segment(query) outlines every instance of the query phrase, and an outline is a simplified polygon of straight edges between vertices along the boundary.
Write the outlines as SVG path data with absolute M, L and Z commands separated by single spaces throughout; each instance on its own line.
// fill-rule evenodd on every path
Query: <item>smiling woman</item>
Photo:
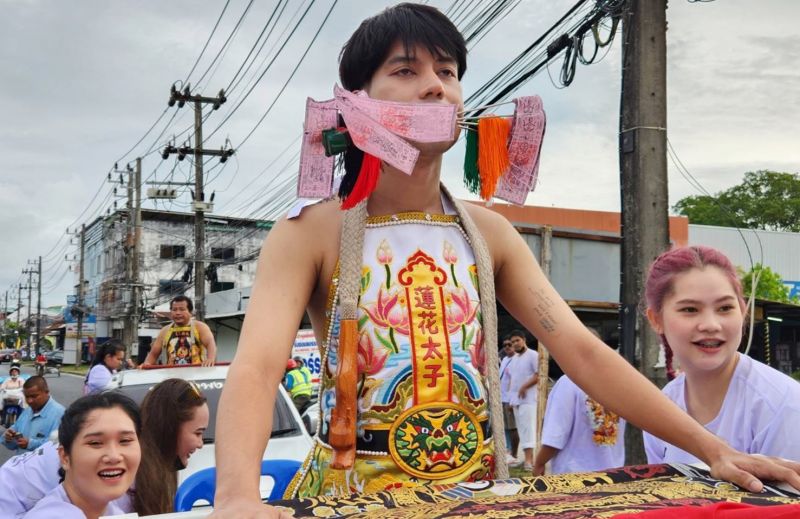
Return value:
M 131 399 L 118 393 L 105 393 L 83 397 L 74 402 L 65 412 L 59 428 L 59 437 L 61 444 L 58 450 L 61 465 L 60 474 L 63 482 L 40 501 L 23 517 L 27 518 L 58 517 L 62 519 L 96 519 L 101 516 L 119 514 L 124 512 L 111 502 L 123 496 L 132 484 L 139 466 L 141 454 L 138 437 L 141 429 L 141 423 L 138 408 Z
M 190 456 L 203 446 L 203 437 L 209 423 L 209 408 L 206 398 L 195 383 L 180 379 L 173 378 L 162 381 L 152 388 L 142 402 L 142 421 L 143 425 L 142 444 L 145 455 L 136 479 L 136 489 L 134 497 L 134 508 L 141 515 L 152 515 L 172 512 L 177 485 L 177 471 L 186 468 Z
M 670 373 L 672 355 L 678 360 L 683 372 L 663 389 L 665 394 L 708 430 L 722 438 L 736 449 L 746 453 L 776 456 L 800 462 L 800 437 L 796 432 L 800 424 L 800 386 L 784 374 L 737 351 L 742 340 L 746 304 L 743 297 L 741 284 L 729 259 L 716 249 L 702 246 L 693 246 L 675 249 L 664 253 L 653 262 L 646 283 L 647 315 L 655 331 L 660 335 L 667 354 L 667 366 Z M 698 461 L 696 457 L 645 432 L 645 445 L 649 463 L 676 462 L 690 463 Z

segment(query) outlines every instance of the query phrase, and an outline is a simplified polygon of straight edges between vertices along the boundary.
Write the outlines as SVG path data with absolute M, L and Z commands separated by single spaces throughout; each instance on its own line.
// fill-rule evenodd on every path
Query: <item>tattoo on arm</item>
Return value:
M 555 303 L 547 294 L 544 289 L 540 289 L 534 292 L 535 303 L 534 306 L 534 310 L 538 315 L 539 323 L 547 333 L 555 333 L 557 323 L 552 313 Z

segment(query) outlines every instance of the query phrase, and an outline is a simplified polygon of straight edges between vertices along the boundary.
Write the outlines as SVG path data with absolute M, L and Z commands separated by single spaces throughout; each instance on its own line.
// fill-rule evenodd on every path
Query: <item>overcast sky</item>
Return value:
M 187 78 L 225 4 L 222 0 L 71 1 L 0 0 L 0 227 L 0 306 L 6 289 L 14 295 L 28 261 L 44 255 L 43 305 L 62 304 L 76 281 L 63 257 L 76 254 L 64 231 L 91 221 L 114 203 L 106 176 L 116 160 L 121 166 L 191 126 L 192 110 L 171 108 L 139 146 L 134 146 L 165 110 L 171 83 Z M 800 172 L 800 40 L 797 36 L 800 3 L 793 0 L 721 0 L 705 3 L 671 0 L 668 12 L 668 84 L 669 138 L 684 164 L 707 190 L 715 192 L 740 182 L 745 171 L 761 169 Z M 325 17 L 333 0 L 317 0 L 288 44 L 252 93 L 208 141 L 206 147 L 220 147 L 228 137 L 238 152 L 224 169 L 209 161 L 208 192 L 216 191 L 216 214 L 251 216 L 271 197 L 267 181 L 292 177 L 297 167 L 280 172 L 294 153 L 301 128 L 305 97 L 329 99 L 336 76 L 338 50 L 360 20 L 392 2 L 339 0 L 295 76 L 263 122 L 240 147 L 273 100 Z M 618 211 L 619 201 L 617 146 L 620 70 L 619 37 L 601 63 L 579 67 L 570 87 L 556 88 L 560 62 L 525 85 L 516 95 L 540 94 L 549 120 L 539 172 L 540 186 L 528 197 L 527 204 Z M 554 23 L 575 0 L 522 0 L 521 4 L 472 50 L 464 85 L 467 96 Z M 189 82 L 195 87 L 205 71 L 199 92 L 211 96 L 230 82 L 276 6 L 278 0 L 256 0 L 215 67 L 209 67 L 247 5 L 247 0 L 232 0 Z M 144 158 L 144 179 L 184 181 L 193 176 L 189 162 L 162 161 L 157 151 Z M 203 130 L 207 137 L 239 103 L 262 62 L 260 57 L 220 110 L 209 115 Z M 264 50 L 269 50 L 295 14 L 304 12 L 309 3 L 291 0 Z M 696 192 L 670 163 L 669 203 Z M 445 182 L 460 187 L 461 150 L 456 147 L 446 161 Z M 158 208 L 187 210 L 188 192 L 172 204 L 159 203 Z M 446 10 L 451 1 L 433 1 L 434 5 Z

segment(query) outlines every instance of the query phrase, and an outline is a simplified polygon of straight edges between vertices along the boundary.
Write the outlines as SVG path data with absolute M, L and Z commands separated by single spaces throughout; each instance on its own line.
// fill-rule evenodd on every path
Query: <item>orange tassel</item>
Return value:
M 478 120 L 478 166 L 481 181 L 480 196 L 485 200 L 489 200 L 494 194 L 499 179 L 509 167 L 508 143 L 511 127 L 511 119 L 500 117 L 485 117 Z
M 360 170 L 356 182 L 348 196 L 342 202 L 341 209 L 346 210 L 354 207 L 360 202 L 370 196 L 375 189 L 379 178 L 381 161 L 377 157 L 364 153 Z

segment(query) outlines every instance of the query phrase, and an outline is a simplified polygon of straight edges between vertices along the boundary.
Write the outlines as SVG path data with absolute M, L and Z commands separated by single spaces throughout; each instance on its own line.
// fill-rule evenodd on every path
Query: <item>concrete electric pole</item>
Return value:
M 667 122 L 666 93 L 666 0 L 628 0 L 623 18 L 622 87 L 619 142 L 621 177 L 621 217 L 622 229 L 620 312 L 620 342 L 623 354 L 649 379 L 661 387 L 665 382 L 663 371 L 656 368 L 660 349 L 658 338 L 650 329 L 642 313 L 638 310 L 648 265 L 669 245 L 666 146 Z M 646 463 L 640 431 L 628 424 L 626 438 L 626 464 Z
M 37 275 L 38 279 L 37 288 L 37 310 L 36 333 L 35 351 L 37 356 L 40 354 L 41 332 L 41 301 L 42 279 L 42 257 L 38 256 L 38 270 Z
M 205 313 L 205 245 L 205 230 L 204 213 L 212 211 L 213 207 L 211 203 L 205 201 L 203 173 L 203 156 L 219 156 L 222 163 L 234 153 L 233 149 L 208 150 L 203 148 L 202 127 L 202 104 L 207 103 L 212 104 L 214 111 L 226 101 L 224 90 L 220 91 L 217 97 L 205 97 L 191 94 L 191 89 L 188 84 L 181 93 L 173 85 L 168 105 L 172 106 L 177 103 L 180 109 L 188 101 L 194 103 L 195 119 L 194 149 L 187 146 L 177 148 L 173 145 L 169 145 L 162 151 L 162 158 L 166 159 L 172 153 L 178 154 L 178 159 L 183 160 L 187 154 L 193 154 L 195 163 L 195 184 L 193 206 L 195 214 L 195 241 L 194 276 L 195 299 L 194 304 L 194 315 L 199 320 L 203 320 Z

